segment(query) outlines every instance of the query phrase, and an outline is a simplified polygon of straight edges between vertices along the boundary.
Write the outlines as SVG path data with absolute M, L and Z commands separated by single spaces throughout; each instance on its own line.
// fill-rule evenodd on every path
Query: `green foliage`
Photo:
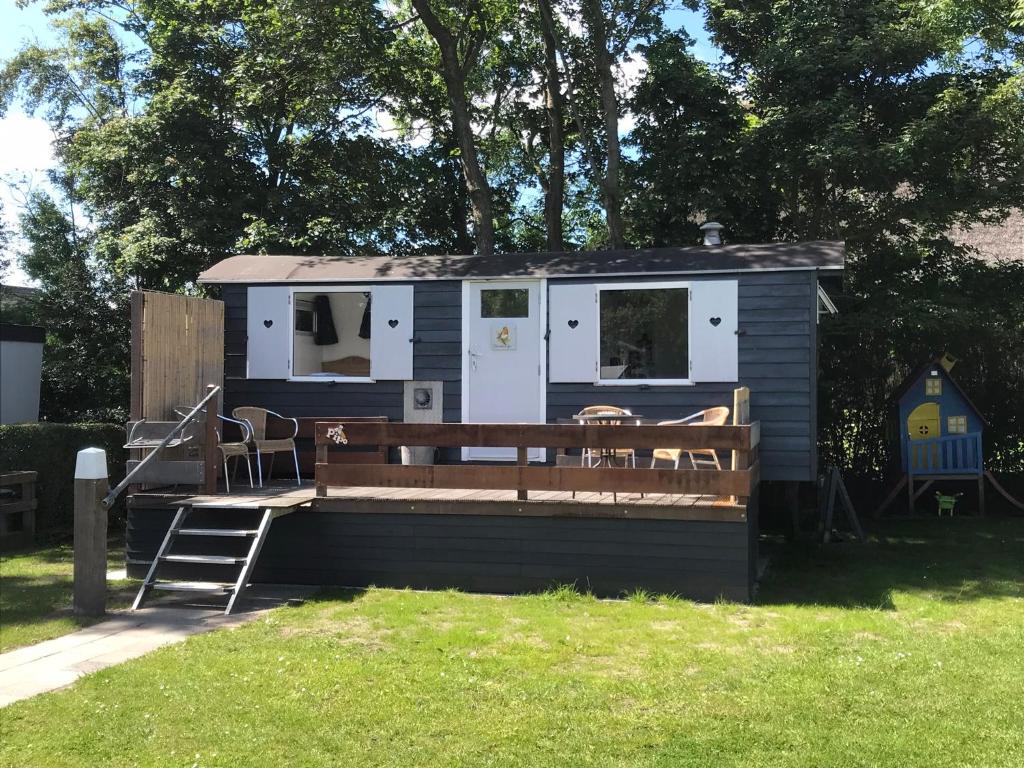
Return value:
M 889 447 L 891 396 L 905 374 L 932 355 L 947 349 L 962 360 L 956 373 L 990 422 L 988 456 L 991 468 L 1014 471 L 1024 465 L 1019 438 L 1024 407 L 1011 393 L 1022 391 L 1021 350 L 1024 346 L 1020 269 L 1015 265 L 987 266 L 952 244 L 947 233 L 957 225 L 1000 220 L 1013 208 L 1024 206 L 1024 79 L 1012 49 L 1014 34 L 987 37 L 986 55 L 976 56 L 963 46 L 966 34 L 993 16 L 980 6 L 953 21 L 917 4 L 891 0 L 815 2 L 784 0 L 767 5 L 746 0 L 707 0 L 708 27 L 728 58 L 726 68 L 745 114 L 741 130 L 728 126 L 707 157 L 704 180 L 685 176 L 669 142 L 702 141 L 714 125 L 691 100 L 709 89 L 692 87 L 694 64 L 674 47 L 668 56 L 652 47 L 652 67 L 635 98 L 652 112 L 654 131 L 638 122 L 637 187 L 668 200 L 689 182 L 686 200 L 699 200 L 735 241 L 845 239 L 849 258 L 839 316 L 821 325 L 819 425 L 823 461 L 863 475 L 880 475 L 893 455 Z M 643 236 L 657 243 L 690 237 L 695 219 L 683 215 L 670 228 L 656 218 L 641 218 Z M 675 114 L 660 94 L 674 94 L 690 110 Z
M 885 425 L 890 396 L 903 374 L 931 354 L 947 349 L 962 359 L 957 374 L 990 421 L 988 457 L 997 469 L 1021 468 L 1021 329 L 1019 268 L 980 265 L 950 241 L 951 229 L 1000 220 L 1024 203 L 1024 17 L 1020 0 L 776 0 L 704 0 L 708 28 L 725 55 L 719 67 L 695 59 L 687 35 L 664 30 L 661 0 L 559 0 L 553 2 L 564 117 L 565 171 L 563 231 L 567 245 L 599 247 L 610 239 L 605 211 L 619 198 L 628 239 L 636 246 L 692 244 L 703 218 L 718 219 L 733 242 L 844 238 L 850 256 L 844 291 L 829 285 L 843 314 L 821 326 L 820 425 L 824 460 L 876 476 L 887 462 Z M 46 6 L 61 37 L 57 46 L 25 46 L 0 71 L 0 107 L 18 100 L 45 115 L 56 133 L 60 168 L 54 200 L 32 199 L 22 224 L 25 266 L 44 286 L 37 321 L 48 329 L 43 407 L 48 419 L 120 418 L 127 391 L 127 287 L 194 292 L 199 271 L 234 251 L 359 254 L 473 251 L 472 208 L 463 165 L 467 144 L 453 125 L 454 106 L 437 44 L 410 2 L 386 5 L 369 0 L 335 4 L 306 0 L 50 0 Z M 453 37 L 473 141 L 491 197 L 497 250 L 543 250 L 546 240 L 545 197 L 553 153 L 545 104 L 546 50 L 538 5 L 498 0 L 429 1 L 429 7 Z M 618 174 L 610 173 L 609 119 L 628 113 L 634 120 Z M 640 56 L 647 64 L 635 88 L 627 87 L 620 74 Z M 88 228 L 73 221 L 76 208 L 89 218 Z M 620 75 L 609 94 L 606 72 Z
M 111 483 L 116 483 L 123 477 L 127 453 L 122 447 L 125 441 L 125 432 L 123 424 L 82 423 L 76 424 L 39 423 L 35 424 L 0 425 L 0 471 L 38 471 L 36 490 L 38 505 L 36 516 L 36 534 L 65 533 L 73 527 L 74 473 L 77 451 L 88 447 L 97 447 L 106 450 Z
M 764 201 L 749 200 L 761 191 L 748 184 L 736 184 L 737 175 L 745 168 L 740 156 L 743 146 L 744 115 L 726 79 L 686 50 L 693 42 L 684 35 L 668 34 L 641 48 L 647 60 L 647 70 L 628 106 L 637 119 L 628 143 L 640 151 L 627 176 L 630 192 L 626 210 L 630 221 L 632 240 L 638 246 L 662 246 L 700 243 L 699 226 L 706 211 L 719 218 L 721 212 L 746 210 L 741 227 L 752 226 L 750 217 L 765 209 Z
M 862 262 L 872 258 L 865 255 L 851 262 L 848 295 L 838 298 L 840 314 L 821 323 L 819 402 L 819 441 L 823 461 L 853 470 L 856 474 L 880 476 L 899 455 L 892 395 L 912 369 L 947 351 L 960 360 L 952 373 L 986 420 L 985 457 L 987 468 L 999 472 L 1020 472 L 1024 465 L 1024 408 L 1019 397 L 1024 388 L 1024 262 L 990 266 L 941 241 L 916 245 L 917 252 L 890 252 L 888 261 L 894 267 L 880 288 L 858 283 L 869 270 Z
M 41 387 L 41 418 L 52 421 L 122 421 L 126 418 L 130 370 L 129 363 L 130 315 L 125 284 L 98 268 L 89 256 L 94 235 L 79 232 L 51 198 L 37 193 L 32 196 L 21 218 L 21 232 L 30 245 L 22 255 L 22 264 L 27 274 L 41 283 L 41 289 L 29 307 L 30 321 L 46 330 Z

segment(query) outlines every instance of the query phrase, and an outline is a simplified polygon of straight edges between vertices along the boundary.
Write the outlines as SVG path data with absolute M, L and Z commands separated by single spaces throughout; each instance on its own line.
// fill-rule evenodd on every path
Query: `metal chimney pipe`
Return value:
M 703 233 L 703 245 L 708 246 L 722 245 L 721 233 L 724 228 L 720 223 L 712 221 L 702 225 L 700 229 Z

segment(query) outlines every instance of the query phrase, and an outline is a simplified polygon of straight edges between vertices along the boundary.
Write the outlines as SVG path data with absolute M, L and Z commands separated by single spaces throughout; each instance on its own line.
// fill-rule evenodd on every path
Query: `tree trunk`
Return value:
M 457 45 L 449 30 L 439 21 L 432 11 L 429 0 L 412 0 L 413 5 L 431 36 L 438 46 L 442 62 L 442 73 L 452 110 L 453 124 L 460 151 L 460 159 L 471 204 L 477 252 L 481 254 L 492 254 L 495 248 L 491 192 L 477 152 L 465 90 L 465 72 L 459 61 Z
M 558 70 L 556 32 L 550 0 L 539 0 L 541 23 L 545 54 L 545 110 L 548 118 L 549 148 L 549 170 L 545 201 L 545 217 L 548 250 L 552 252 L 564 251 L 562 220 L 564 200 L 565 146 L 563 107 L 559 68 Z
M 445 158 L 443 162 L 443 168 L 445 173 L 450 175 L 453 186 L 452 204 L 451 208 L 453 224 L 455 234 L 454 245 L 454 253 L 461 254 L 471 254 L 474 249 L 474 241 L 468 225 L 469 213 L 466 203 L 464 180 L 464 175 L 460 163 L 454 161 L 453 156 L 457 145 L 453 137 L 444 143 Z
M 602 190 L 608 230 L 610 248 L 625 248 L 624 228 L 621 216 L 621 192 L 619 180 L 621 154 L 618 135 L 618 105 L 615 87 L 612 57 L 608 50 L 606 22 L 600 0 L 585 0 L 585 15 L 595 58 L 595 65 L 599 81 L 602 117 L 606 143 L 606 157 L 604 178 L 598 180 Z

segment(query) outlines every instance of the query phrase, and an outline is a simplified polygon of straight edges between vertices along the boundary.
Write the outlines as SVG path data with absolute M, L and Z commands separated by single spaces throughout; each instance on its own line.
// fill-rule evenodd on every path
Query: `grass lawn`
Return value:
M 73 581 L 73 551 L 70 544 L 7 554 L 0 557 L 0 652 L 60 636 L 83 626 L 85 622 L 77 621 L 70 612 Z M 115 608 L 130 604 L 131 582 L 112 582 L 108 608 Z M 115 569 L 124 568 L 124 552 L 122 547 L 110 548 L 108 555 L 108 568 Z
M 872 544 L 780 549 L 756 606 L 722 603 L 711 605 L 637 595 L 623 602 L 599 601 L 566 590 L 515 598 L 386 590 L 328 594 L 297 608 L 284 608 L 239 629 L 207 634 L 82 679 L 73 688 L 12 705 L 0 716 L 0 764 L 23 766 L 736 766 L 1024 766 L 1024 520 L 898 522 L 879 528 Z

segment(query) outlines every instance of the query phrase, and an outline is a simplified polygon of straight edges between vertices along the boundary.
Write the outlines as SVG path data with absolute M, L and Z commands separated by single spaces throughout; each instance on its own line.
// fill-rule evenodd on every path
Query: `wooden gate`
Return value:
M 221 301 L 149 291 L 132 292 L 131 387 L 131 420 L 177 421 L 174 409 L 197 403 L 204 397 L 207 385 L 223 386 L 224 340 L 224 305 Z

